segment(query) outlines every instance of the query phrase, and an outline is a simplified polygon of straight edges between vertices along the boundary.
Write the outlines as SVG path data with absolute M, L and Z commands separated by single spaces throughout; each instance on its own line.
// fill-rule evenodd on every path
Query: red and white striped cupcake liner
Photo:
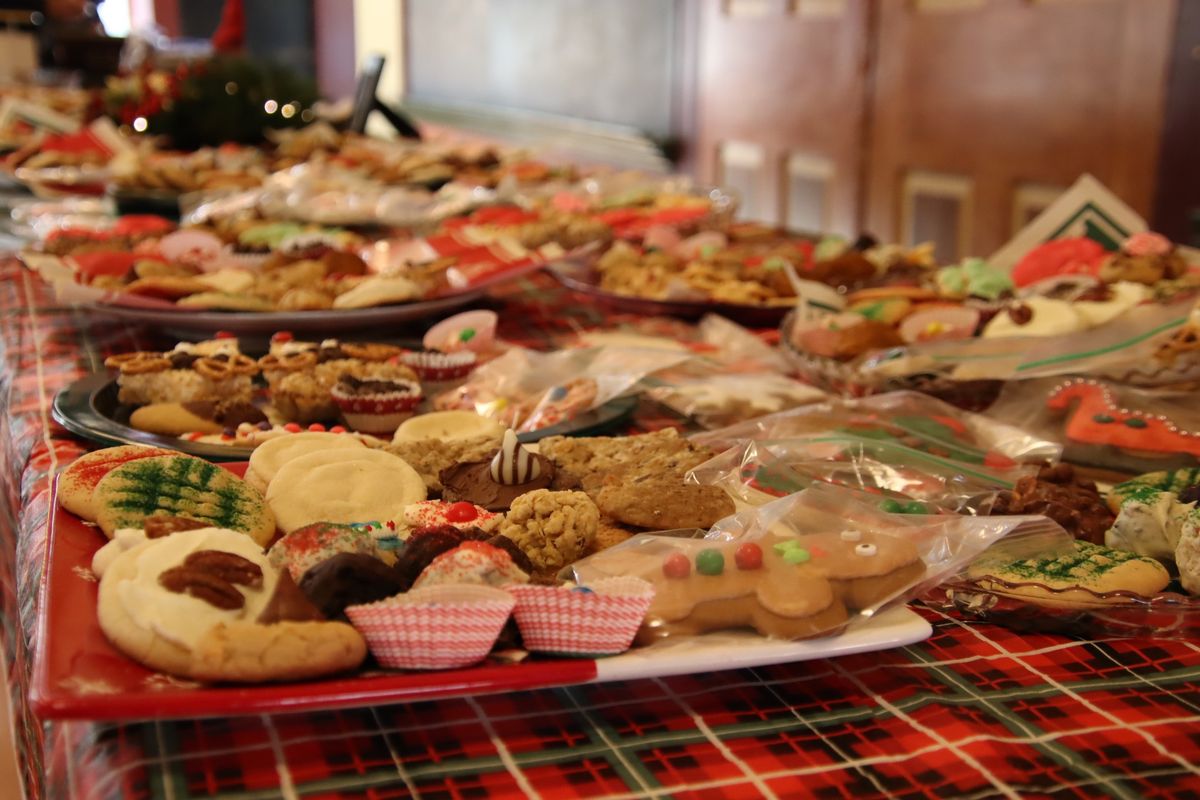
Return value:
M 517 598 L 514 613 L 526 650 L 575 655 L 610 655 L 623 652 L 630 647 L 654 597 L 653 585 L 641 579 L 630 577 L 605 578 L 589 584 L 586 592 L 558 587 L 527 585 L 510 585 L 506 590 Z
M 345 612 L 354 626 L 363 635 L 372 654 L 383 667 L 398 669 L 449 669 L 470 666 L 484 659 L 492 649 L 515 604 L 515 598 L 506 591 L 486 586 L 460 585 L 442 585 L 418 589 L 374 603 L 347 607 Z

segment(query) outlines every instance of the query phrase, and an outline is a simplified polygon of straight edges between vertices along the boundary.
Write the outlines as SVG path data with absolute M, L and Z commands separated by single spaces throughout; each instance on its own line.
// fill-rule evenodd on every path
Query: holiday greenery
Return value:
M 105 112 L 116 121 L 140 133 L 167 137 L 174 148 L 187 150 L 229 142 L 252 144 L 263 141 L 267 129 L 297 127 L 312 121 L 311 107 L 317 98 L 315 84 L 280 66 L 231 57 L 219 57 L 206 61 L 182 65 L 171 71 L 147 68 L 132 74 L 109 79 L 104 98 Z

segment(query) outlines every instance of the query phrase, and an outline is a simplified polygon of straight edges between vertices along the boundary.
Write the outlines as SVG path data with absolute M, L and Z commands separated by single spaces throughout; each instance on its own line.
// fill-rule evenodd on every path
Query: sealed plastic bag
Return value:
M 745 440 L 785 439 L 821 434 L 841 434 L 889 442 L 965 463 L 1005 468 L 1013 462 L 1058 461 L 1062 448 L 1055 441 L 1040 438 L 1010 424 L 999 423 L 983 415 L 962 411 L 946 403 L 919 393 L 906 391 L 889 393 L 856 400 L 830 400 L 763 417 L 692 437 L 696 443 L 721 451 Z
M 687 353 L 628 348 L 602 347 L 542 353 L 517 347 L 476 370 L 466 383 L 435 398 L 434 405 L 438 410 L 465 409 L 498 420 L 520 432 L 533 431 L 561 423 L 630 391 L 648 374 L 670 367 L 689 357 Z
M 966 565 L 1003 537 L 1024 528 L 1018 551 L 1052 552 L 1069 544 L 1066 535 L 1053 523 L 1038 517 L 899 516 L 887 514 L 841 490 L 822 485 L 722 520 L 702 538 L 642 535 L 578 562 L 571 569 L 571 578 L 584 585 L 602 578 L 624 575 L 642 578 L 654 585 L 656 593 L 638 638 L 643 643 L 666 637 L 748 627 L 773 638 L 796 639 L 835 635 L 854 619 L 868 617 L 918 595 L 963 570 Z
M 687 478 L 703 485 L 716 485 L 745 504 L 760 505 L 778 497 L 822 483 L 837 484 L 875 497 L 880 506 L 890 511 L 921 514 L 936 510 L 973 513 L 990 504 L 998 492 L 1011 488 L 1021 476 L 1035 473 L 1037 467 L 1010 462 L 1003 466 L 989 466 L 956 460 L 893 442 L 838 434 L 776 440 L 748 441 L 733 447 L 693 469 Z

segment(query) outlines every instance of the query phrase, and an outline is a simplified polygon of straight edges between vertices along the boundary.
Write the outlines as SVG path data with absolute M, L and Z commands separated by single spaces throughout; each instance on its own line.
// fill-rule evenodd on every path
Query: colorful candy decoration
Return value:
M 747 542 L 738 546 L 734 554 L 735 562 L 739 570 L 755 570 L 762 567 L 763 559 L 763 553 L 761 548 L 758 544 L 751 542 Z
M 720 575 L 724 571 L 725 561 L 724 555 L 718 549 L 708 548 L 699 552 L 696 557 L 696 568 L 698 573 L 705 575 L 713 576 Z
M 691 573 L 691 563 L 687 556 L 680 552 L 675 552 L 665 558 L 663 565 L 663 572 L 666 577 L 677 579 L 684 579 L 689 577 Z

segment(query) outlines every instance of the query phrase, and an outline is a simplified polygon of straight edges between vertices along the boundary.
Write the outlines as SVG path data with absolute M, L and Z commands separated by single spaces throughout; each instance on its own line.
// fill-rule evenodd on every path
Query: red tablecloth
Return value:
M 3 459 L 3 631 L 19 746 L 31 795 L 60 798 L 159 797 L 278 797 L 464 798 L 491 795 L 654 797 L 978 797 L 1048 795 L 1072 797 L 1200 797 L 1200 642 L 1121 640 L 1085 641 L 969 623 L 926 609 L 935 634 L 925 643 L 880 653 L 765 668 L 333 712 L 138 724 L 44 723 L 29 716 L 24 700 L 44 545 L 50 477 L 86 447 L 51 422 L 48 415 L 53 393 L 100 364 L 105 353 L 151 344 L 145 331 L 93 320 L 81 312 L 55 307 L 47 291 L 10 261 L 0 265 L 0 327 Z M 577 329 L 621 322 L 538 279 L 507 293 L 504 336 L 531 345 Z M 666 424 L 647 410 L 637 417 L 642 428 Z

